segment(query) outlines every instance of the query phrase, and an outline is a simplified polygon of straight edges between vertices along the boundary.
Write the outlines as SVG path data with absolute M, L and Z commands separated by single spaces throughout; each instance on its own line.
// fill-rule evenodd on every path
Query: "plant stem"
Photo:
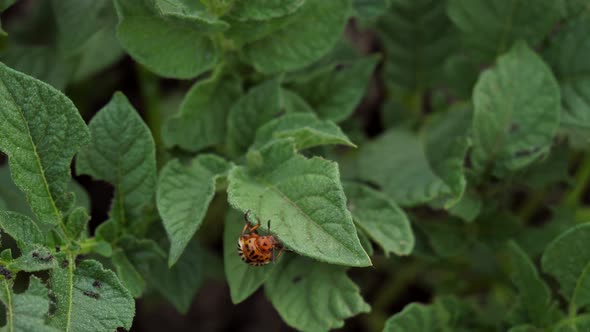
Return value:
M 586 153 L 582 162 L 577 171 L 575 178 L 575 186 L 572 190 L 564 199 L 564 205 L 572 208 L 578 206 L 580 202 L 581 197 L 583 194 L 587 183 L 590 179 L 590 153 Z

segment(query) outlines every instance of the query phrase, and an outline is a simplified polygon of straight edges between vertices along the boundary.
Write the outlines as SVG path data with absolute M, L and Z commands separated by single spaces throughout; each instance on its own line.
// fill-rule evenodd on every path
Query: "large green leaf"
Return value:
M 542 264 L 543 270 L 557 279 L 561 288 L 561 293 L 569 300 L 572 308 L 580 308 L 590 304 L 590 264 L 590 252 L 587 248 L 590 238 L 590 224 L 583 224 L 574 227 L 568 230 L 552 241 L 547 247 L 542 257 Z
M 282 258 L 278 259 L 275 264 L 270 264 L 258 267 L 251 266 L 241 260 L 238 254 L 237 247 L 238 240 L 245 222 L 242 215 L 232 209 L 226 214 L 223 239 L 224 253 L 224 262 L 225 272 L 230 291 L 232 302 L 235 304 L 242 302 L 253 293 L 265 282 L 273 268 L 281 262 Z
M 514 170 L 526 166 L 548 151 L 559 124 L 560 100 L 559 87 L 549 67 L 530 49 L 523 43 L 517 43 L 507 54 L 499 58 L 496 66 L 482 73 L 474 89 L 473 148 L 471 158 L 475 168 L 480 171 L 488 167 L 489 163 L 496 162 L 499 170 L 505 169 Z
M 391 196 L 395 202 L 403 206 L 412 206 L 425 203 L 440 197 L 453 193 L 446 183 L 435 174 L 425 155 L 422 142 L 415 136 L 407 131 L 397 130 L 390 130 L 371 142 L 366 144 L 359 149 L 358 162 L 359 176 L 363 179 L 374 183 L 380 186 L 384 192 Z
M 232 153 L 237 154 L 241 152 L 245 152 L 248 147 L 254 140 L 257 129 L 261 126 L 275 117 L 281 111 L 280 106 L 280 92 L 279 79 L 272 79 L 258 85 L 249 90 L 247 94 L 243 96 L 231 107 L 227 120 L 227 140 L 228 148 Z
M 159 179 L 157 193 L 157 206 L 170 241 L 169 265 L 172 266 L 179 258 L 187 245 L 201 224 L 215 191 L 216 178 L 226 172 L 229 166 L 223 159 L 213 155 L 199 155 L 187 165 L 183 165 L 176 159 L 171 161 L 162 169 Z M 211 169 L 210 164 L 217 166 Z
M 117 35 L 121 44 L 133 58 L 161 76 L 176 78 L 192 78 L 212 68 L 217 61 L 218 55 L 212 41 L 200 29 L 222 30 L 227 27 L 225 23 L 202 17 L 200 13 L 187 13 L 183 5 L 175 0 L 168 2 L 172 5 L 163 8 L 159 7 L 164 2 L 156 1 L 156 7 L 148 0 L 115 0 L 119 21 L 117 29 Z
M 266 20 L 287 15 L 292 13 L 300 8 L 304 4 L 306 0 L 250 0 L 248 1 L 236 1 L 229 14 L 233 18 L 239 20 Z
M 404 212 L 387 196 L 365 185 L 353 183 L 345 183 L 344 187 L 348 202 L 348 207 L 357 225 L 362 229 L 378 244 L 382 247 L 387 256 L 391 251 L 397 255 L 407 255 L 412 252 L 414 245 L 414 236 L 408 219 Z
M 511 270 L 511 277 L 513 282 L 519 291 L 519 301 L 525 307 L 529 321 L 538 326 L 545 326 L 551 323 L 555 317 L 554 313 L 555 305 L 552 300 L 550 291 L 546 283 L 542 280 L 533 263 L 527 255 L 515 242 L 511 241 L 508 246 L 510 254 Z
M 349 117 L 360 102 L 365 93 L 367 87 L 378 59 L 375 57 L 371 57 L 340 66 L 335 66 L 333 70 L 320 72 L 319 74 L 299 80 L 290 86 L 295 91 L 308 102 L 321 118 L 336 121 L 341 121 Z
M 44 235 L 34 221 L 24 215 L 15 212 L 5 211 L 0 211 L 0 228 L 19 243 L 34 244 L 32 243 L 42 244 L 46 241 Z
M 260 220 L 272 220 L 272 230 L 286 247 L 300 254 L 330 263 L 354 266 L 367 266 L 372 264 L 360 243 L 350 214 L 346 208 L 346 201 L 340 180 L 337 164 L 321 158 L 308 159 L 295 153 L 293 143 L 289 140 L 277 140 L 259 151 L 254 149 L 247 155 L 251 163 L 250 167 L 242 166 L 231 169 L 229 176 L 228 201 L 240 211 L 251 210 Z
M 274 139 L 288 138 L 292 138 L 297 149 L 301 150 L 316 146 L 323 145 L 337 144 L 356 147 L 341 130 L 336 124 L 331 121 L 318 119 L 313 113 L 294 113 L 284 115 L 276 119 L 271 120 L 258 129 L 252 148 L 259 148 Z
M 111 258 L 117 274 L 122 283 L 134 298 L 140 297 L 146 286 L 144 278 L 131 262 L 122 249 L 116 249 L 113 253 Z
M 144 206 L 151 203 L 153 199 L 156 185 L 156 166 L 154 141 L 150 131 L 134 108 L 122 93 L 115 93 L 111 101 L 94 116 L 89 125 L 92 134 L 91 143 L 78 154 L 76 165 L 77 174 L 90 174 L 94 179 L 106 181 L 114 185 L 115 189 L 115 195 L 111 210 L 111 216 L 123 225 L 137 222 Z
M 6 317 L 6 325 L 0 330 L 8 332 L 28 332 L 32 331 L 45 332 L 56 332 L 61 331 L 50 326 L 46 325 L 46 318 L 49 313 L 49 303 L 48 290 L 37 277 L 33 276 L 30 279 L 28 288 L 24 293 L 14 294 L 12 287 L 12 283 L 4 278 L 0 283 L 0 300 L 5 305 Z
M 58 267 L 54 268 L 51 274 L 51 289 L 55 297 L 56 310 L 50 321 L 51 325 L 63 331 L 79 332 L 101 332 L 107 330 L 112 331 L 120 327 L 130 330 L 135 310 L 135 304 L 133 298 L 121 283 L 113 271 L 103 269 L 99 262 L 91 260 L 86 260 L 76 265 L 72 255 L 60 254 L 58 258 L 59 262 Z
M 244 59 L 255 67 L 257 71 L 268 74 L 301 68 L 311 63 L 327 53 L 339 39 L 350 12 L 350 0 L 333 0 L 331 1 L 307 1 L 299 10 L 276 29 L 271 33 L 267 33 L 263 37 L 245 45 L 242 50 Z M 276 22 L 263 23 L 263 24 L 273 26 Z M 275 20 L 283 20 L 279 18 Z
M 279 264 L 272 273 L 265 285 L 265 293 L 281 316 L 288 325 L 303 331 L 325 331 L 344 326 L 344 320 L 361 313 L 370 311 L 370 307 L 362 298 L 358 287 L 346 274 L 346 268 L 322 263 L 302 257 L 285 257 L 284 261 Z
M 196 82 L 186 95 L 180 107 L 179 113 L 168 119 L 163 128 L 163 139 L 168 148 L 176 145 L 187 151 L 197 151 L 206 147 L 223 143 L 226 136 L 226 121 L 228 112 L 235 100 L 239 98 L 242 89 L 239 80 L 234 77 L 222 77 L 216 75 L 208 79 Z
M 534 46 L 543 39 L 555 25 L 562 14 L 561 1 L 547 0 L 537 0 L 533 7 L 527 0 L 498 0 L 494 1 L 476 0 L 450 0 L 448 8 L 448 15 L 461 32 L 468 47 L 472 50 L 477 51 L 479 55 L 488 59 L 505 52 L 518 40 L 524 40 Z
M 72 102 L 58 91 L 46 84 L 0 64 L 0 122 L 3 126 L 0 136 L 0 149 L 8 155 L 14 183 L 26 194 L 29 205 L 40 221 L 52 224 L 56 224 L 63 220 L 63 215 L 72 205 L 73 195 L 65 190 L 70 179 L 70 162 L 77 150 L 88 141 L 88 130 Z
M 379 21 L 379 32 L 382 39 L 386 54 L 385 76 L 386 82 L 395 87 L 400 87 L 410 91 L 422 91 L 432 86 L 440 74 L 444 62 L 455 46 L 453 28 L 451 23 L 445 13 L 446 1 L 432 0 L 393 0 L 390 10 Z
M 586 15 L 582 15 L 578 19 L 570 21 L 560 28 L 546 53 L 546 57 L 552 66 L 560 85 L 563 102 L 563 109 L 561 115 L 561 124 L 569 130 L 572 134 L 581 135 L 585 144 L 590 137 L 588 130 L 590 126 L 590 60 L 587 55 L 590 51 L 590 42 L 587 37 L 587 32 L 590 27 L 590 18 Z

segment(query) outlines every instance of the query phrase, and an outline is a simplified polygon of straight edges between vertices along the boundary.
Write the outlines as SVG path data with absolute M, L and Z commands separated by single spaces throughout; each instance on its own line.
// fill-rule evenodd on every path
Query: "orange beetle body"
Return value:
M 249 265 L 256 266 L 262 266 L 275 261 L 283 252 L 284 248 L 278 240 L 272 235 L 270 235 L 270 220 L 269 223 L 269 233 L 265 236 L 259 235 L 257 230 L 260 226 L 260 222 L 254 226 L 250 226 L 248 217 L 249 215 L 249 210 L 244 216 L 246 222 L 239 239 L 237 247 L 240 258 Z M 280 249 L 279 253 L 275 256 L 275 249 Z

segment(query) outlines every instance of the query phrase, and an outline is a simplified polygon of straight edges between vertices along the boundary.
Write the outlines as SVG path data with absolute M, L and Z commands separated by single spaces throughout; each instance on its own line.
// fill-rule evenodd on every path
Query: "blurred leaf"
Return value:
M 440 321 L 432 307 L 416 303 L 411 303 L 405 307 L 402 311 L 394 315 L 386 321 L 384 332 L 412 332 L 416 331 L 427 332 L 436 332 L 444 329 L 444 321 Z
M 263 23 L 271 28 L 272 33 L 267 33 L 245 45 L 242 50 L 244 60 L 252 65 L 258 71 L 265 74 L 269 74 L 298 69 L 308 65 L 327 53 L 339 39 L 350 12 L 351 0 L 334 0 L 330 1 L 307 1 L 293 16 L 286 19 L 279 18 L 275 20 L 283 20 L 278 26 L 276 22 Z
M 478 81 L 474 90 L 473 146 L 471 160 L 476 170 L 482 171 L 492 162 L 496 162 L 496 169 L 516 170 L 529 164 L 548 152 L 559 123 L 560 95 L 557 83 L 550 70 L 540 57 L 523 43 L 517 43 L 507 54 L 500 57 L 496 66 L 483 72 Z
M 92 136 L 90 144 L 81 151 L 77 157 L 76 168 L 77 174 L 89 174 L 96 180 L 102 180 L 111 183 L 116 188 L 110 214 L 117 222 L 126 227 L 143 222 L 141 215 L 143 207 L 152 202 L 156 185 L 156 164 L 154 140 L 150 131 L 137 112 L 122 93 L 116 92 L 110 102 L 99 111 L 90 122 L 89 126 Z
M 284 257 L 281 257 L 275 264 L 271 263 L 263 266 L 251 266 L 241 260 L 236 247 L 245 221 L 239 213 L 231 208 L 226 215 L 224 233 L 223 237 L 224 253 L 223 257 L 226 277 L 230 290 L 231 299 L 235 305 L 243 301 L 257 290 L 266 280 L 275 266 L 281 262 Z
M 222 159 L 214 155 L 206 155 L 202 154 L 192 160 L 189 165 L 183 165 L 176 159 L 171 160 L 161 171 L 157 191 L 157 206 L 165 229 L 171 244 L 168 263 L 170 267 L 174 265 L 184 251 L 193 236 L 200 226 L 215 192 L 216 179 L 228 171 L 229 165 Z M 215 163 L 219 169 L 213 170 L 208 168 L 208 163 Z
M 272 273 L 265 285 L 265 293 L 281 316 L 288 325 L 300 330 L 311 331 L 323 331 L 344 326 L 344 320 L 361 313 L 370 311 L 370 307 L 362 298 L 358 287 L 346 274 L 346 268 L 322 263 L 302 257 L 284 257 Z
M 241 94 L 241 83 L 236 77 L 221 77 L 215 73 L 210 79 L 197 81 L 186 95 L 180 107 L 180 111 L 166 122 L 163 128 L 163 139 L 168 148 L 176 145 L 185 150 L 194 152 L 210 146 L 223 143 L 226 137 L 227 116 L 231 107 Z
M 133 265 L 125 254 L 122 249 L 118 249 L 113 252 L 112 257 L 112 262 L 115 268 L 117 275 L 123 284 L 134 298 L 139 298 L 142 294 L 146 286 L 145 281 L 143 277 L 137 270 Z
M 494 1 L 476 0 L 449 0 L 448 15 L 461 32 L 468 49 L 475 51 L 477 56 L 488 60 L 509 50 L 516 41 L 523 40 L 534 46 L 540 42 L 551 30 L 560 18 L 562 13 L 561 2 L 552 0 L 540 0 L 535 2 L 535 6 L 530 6 L 526 0 L 498 0 Z M 534 81 L 528 80 L 526 86 Z
M 115 0 L 115 4 L 119 18 L 119 23 L 117 27 L 117 36 L 121 44 L 134 59 L 159 75 L 164 77 L 184 79 L 192 78 L 212 68 L 218 60 L 218 52 L 215 48 L 211 39 L 204 33 L 208 30 L 215 31 L 221 31 L 227 27 L 226 23 L 205 17 L 203 13 L 187 12 L 183 10 L 184 6 L 176 0 L 169 1 L 171 5 L 163 9 L 158 7 L 164 1 L 154 1 L 155 7 L 149 0 Z
M 260 219 L 273 221 L 273 231 L 286 247 L 298 253 L 329 263 L 356 266 L 371 266 L 371 261 L 360 244 L 350 214 L 346 208 L 346 201 L 338 173 L 337 164 L 321 158 L 308 159 L 295 153 L 293 143 L 288 140 L 278 140 L 267 145 L 260 151 L 254 150 L 249 153 L 248 159 L 256 163 L 249 167 L 241 166 L 231 169 L 229 176 L 228 200 L 232 206 L 241 211 L 252 210 L 253 214 Z
M 554 277 L 558 281 L 561 288 L 561 292 L 570 302 L 570 309 L 580 309 L 590 304 L 590 251 L 587 250 L 587 245 L 590 240 L 590 224 L 581 224 L 573 227 L 563 233 L 551 242 L 546 249 L 542 257 L 542 266 L 544 271 Z
M 411 133 L 401 130 L 389 130 L 374 140 L 360 147 L 358 157 L 359 176 L 364 180 L 370 181 L 380 186 L 384 192 L 391 196 L 396 203 L 402 206 L 413 206 L 431 201 L 437 198 L 451 194 L 451 190 L 447 184 L 434 173 L 425 155 L 422 142 Z
M 434 252 L 441 257 L 455 257 L 460 255 L 465 252 L 472 242 L 467 239 L 468 235 L 467 230 L 463 223 L 453 218 L 443 220 L 430 220 L 417 223 L 421 230 L 426 234 L 429 243 Z
M 299 9 L 304 4 L 306 0 L 250 0 L 246 1 L 237 1 L 235 2 L 229 15 L 233 18 L 239 20 L 266 20 L 287 15 L 292 13 Z
M 412 251 L 414 244 L 414 238 L 410 223 L 404 212 L 387 196 L 365 185 L 357 184 L 351 182 L 343 184 L 348 201 L 348 207 L 356 224 L 362 229 L 378 244 L 382 247 L 387 256 L 391 251 L 397 255 L 409 255 Z
M 228 149 L 234 154 L 244 153 L 254 140 L 256 132 L 258 128 L 278 115 L 280 111 L 280 92 L 279 79 L 270 79 L 250 89 L 247 94 L 238 99 L 229 111 L 227 119 L 227 139 Z
M 92 260 L 85 260 L 76 265 L 72 255 L 59 254 L 59 265 L 51 271 L 51 290 L 55 297 L 56 310 L 50 321 L 51 325 L 63 331 L 78 331 L 97 332 L 107 330 L 115 330 L 119 327 L 130 329 L 135 311 L 135 304 L 133 298 L 121 283 L 113 271 L 103 269 L 99 262 Z
M 320 120 L 317 116 L 312 113 L 294 113 L 290 114 L 286 114 L 278 118 L 271 120 L 259 128 L 256 133 L 256 137 L 252 147 L 258 149 L 267 143 L 271 142 L 275 139 L 292 138 L 295 145 L 298 150 L 302 150 L 317 146 L 335 144 L 356 147 L 334 122 L 327 120 Z
M 445 12 L 446 1 L 430 0 L 392 0 L 391 9 L 379 21 L 378 28 L 379 34 L 382 39 L 386 54 L 385 69 L 385 81 L 392 87 L 400 87 L 409 92 L 422 91 L 432 86 L 440 75 L 444 61 L 456 45 L 454 37 L 453 27 Z
M 0 134 L 0 149 L 8 155 L 11 172 L 14 182 L 26 195 L 30 206 L 40 221 L 55 225 L 62 221 L 64 212 L 70 209 L 74 196 L 65 189 L 70 179 L 70 164 L 73 156 L 88 140 L 89 133 L 87 127 L 70 100 L 58 91 L 46 84 L 0 64 L 0 102 L 2 106 L 0 113 L 0 122 L 5 124 Z
M 31 275 L 28 288 L 24 293 L 15 294 L 12 289 L 12 282 L 5 279 L 1 280 L 2 285 L 0 292 L 0 300 L 6 307 L 6 324 L 3 328 L 3 331 L 14 332 L 27 332 L 31 331 L 40 332 L 55 332 L 60 331 L 46 324 L 46 318 L 49 312 L 49 301 L 48 290 L 37 277 Z
M 391 4 L 391 0 L 353 0 L 353 7 L 355 16 L 362 20 L 374 19 L 382 15 L 390 8 Z
M 335 66 L 333 70 L 321 72 L 308 78 L 295 81 L 290 87 L 308 102 L 313 109 L 321 118 L 331 120 L 338 122 L 348 118 L 353 112 L 363 97 L 368 86 L 378 59 L 377 57 L 370 57 L 359 60 L 342 65 Z
M 51 45 L 20 45 L 15 43 L 0 53 L 0 60 L 12 68 L 49 84 L 59 90 L 65 90 L 67 83 L 73 72 L 72 61 L 61 58 L 56 48 Z

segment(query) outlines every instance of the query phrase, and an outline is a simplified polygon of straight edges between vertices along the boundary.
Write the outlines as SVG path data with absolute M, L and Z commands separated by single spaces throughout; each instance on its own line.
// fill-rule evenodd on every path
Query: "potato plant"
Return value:
M 590 198 L 587 186 L 590 179 L 590 1 L 580 0 L 2 0 L 0 40 L 0 298 L 1 331 L 162 331 L 176 326 L 149 322 L 163 319 L 166 308 L 175 308 L 177 321 L 199 312 L 190 306 L 202 298 L 215 309 L 215 297 L 227 298 L 241 313 L 224 306 L 214 326 L 203 320 L 183 327 L 188 330 L 328 330 L 417 332 L 454 331 L 566 332 L 590 330 Z M 243 263 L 235 246 L 243 232 L 245 212 L 259 234 L 272 236 L 285 253 L 261 257 L 262 267 Z M 222 289 L 206 299 L 201 291 Z M 247 248 L 257 254 L 265 248 Z

